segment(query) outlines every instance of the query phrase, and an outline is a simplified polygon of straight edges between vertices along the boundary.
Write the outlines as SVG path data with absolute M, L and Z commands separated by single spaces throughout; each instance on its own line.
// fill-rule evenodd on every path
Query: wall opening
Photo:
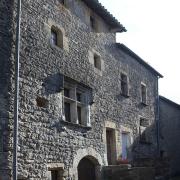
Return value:
M 108 165 L 112 165 L 116 163 L 116 142 L 115 133 L 115 129 L 113 129 L 107 128 L 106 131 L 106 141 L 107 151 L 107 155 Z
M 87 157 L 83 158 L 79 163 L 78 168 L 78 180 L 96 180 L 96 166 L 93 161 L 92 161 L 88 158 Z

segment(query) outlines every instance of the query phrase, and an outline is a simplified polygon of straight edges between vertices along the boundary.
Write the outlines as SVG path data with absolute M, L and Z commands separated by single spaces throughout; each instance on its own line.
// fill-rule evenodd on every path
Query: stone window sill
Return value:
M 74 127 L 81 128 L 89 130 L 93 128 L 91 126 L 87 126 L 83 125 L 70 122 L 62 120 L 61 121 L 62 124 Z
M 55 49 L 59 51 L 60 51 L 64 50 L 58 46 L 54 45 L 51 43 L 50 42 L 50 47 L 53 49 Z
M 148 104 L 144 102 L 142 102 L 140 103 L 144 106 L 148 106 Z

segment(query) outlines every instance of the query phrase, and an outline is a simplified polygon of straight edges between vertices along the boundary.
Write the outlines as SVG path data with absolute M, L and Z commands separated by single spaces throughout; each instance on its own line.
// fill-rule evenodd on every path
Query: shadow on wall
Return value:
M 13 21 L 12 23 L 13 17 L 14 1 L 10 0 L 1 0 L 0 3 L 0 175 L 0 179 L 9 179 L 11 172 L 12 157 L 12 153 L 10 153 L 12 150 L 12 130 L 8 124 L 12 124 L 12 118 L 10 118 L 9 114 L 14 112 L 13 111 L 13 107 L 12 102 L 13 96 L 12 79 L 12 73 L 11 69 L 13 68 L 13 64 L 12 63 L 14 59 L 13 54 L 13 45 L 14 47 L 13 40 Z
M 64 85 L 64 76 L 62 74 L 58 73 L 56 74 L 52 74 L 54 75 L 48 76 L 48 77 L 44 79 L 43 88 L 44 86 L 44 94 L 47 95 L 53 94 L 61 91 L 62 89 L 63 91 Z
M 138 135 L 133 142 L 133 143 L 129 148 L 128 152 L 132 152 L 132 154 L 130 154 L 130 158 L 131 156 L 134 163 L 137 159 L 141 159 L 145 158 L 149 159 L 153 159 L 158 157 L 157 143 L 156 132 L 156 126 L 157 125 L 153 124 L 150 126 L 146 127 L 142 125 L 139 126 L 139 133 Z
M 157 133 L 156 124 L 152 124 L 152 125 L 145 128 L 140 126 L 139 129 L 139 134 L 134 141 L 132 145 L 128 148 L 129 156 L 130 157 L 129 160 L 133 167 L 145 167 L 149 168 L 153 167 L 155 170 L 155 176 L 158 177 L 163 177 L 168 179 L 170 174 L 169 170 L 169 158 L 163 154 L 159 152 L 157 144 Z
M 161 149 L 163 150 L 162 153 L 167 154 L 167 155 L 170 159 L 170 165 L 171 175 L 174 176 L 179 176 L 180 174 L 180 144 L 177 142 L 179 142 L 180 130 L 180 106 L 177 104 L 161 96 L 160 97 L 160 143 Z

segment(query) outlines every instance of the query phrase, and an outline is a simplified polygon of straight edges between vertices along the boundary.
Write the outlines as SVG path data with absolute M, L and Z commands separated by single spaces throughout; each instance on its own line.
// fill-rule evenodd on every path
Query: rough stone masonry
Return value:
M 19 114 L 18 169 L 18 178 L 31 180 L 50 179 L 81 179 L 83 174 L 80 168 L 81 162 L 85 166 L 92 165 L 95 179 L 100 179 L 102 166 L 110 164 L 116 164 L 124 155 L 130 161 L 139 158 L 154 158 L 157 152 L 156 116 L 157 112 L 156 99 L 158 95 L 158 78 L 160 74 L 124 45 L 116 43 L 116 32 L 122 32 L 126 30 L 98 1 L 76 0 L 40 0 L 36 1 L 30 0 L 22 0 L 21 29 L 20 75 Z M 14 51 L 15 47 L 16 11 L 16 1 L 0 0 L 0 7 L 0 122 L 0 147 L 0 179 L 5 180 L 12 179 L 13 118 L 14 88 L 14 64 L 15 60 Z M 122 138 L 123 134 L 128 134 L 128 152 L 123 151 L 124 144 Z M 145 99 L 143 103 L 142 95 Z M 145 128 L 141 131 L 141 126 Z

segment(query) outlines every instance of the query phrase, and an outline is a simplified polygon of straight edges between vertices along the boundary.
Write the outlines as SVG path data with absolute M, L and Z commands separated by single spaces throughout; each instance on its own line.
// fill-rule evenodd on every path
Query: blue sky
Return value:
M 128 32 L 124 33 L 117 34 L 117 41 L 126 45 L 147 62 L 151 65 L 165 77 L 160 80 L 160 94 L 180 104 L 180 79 L 179 81 L 180 73 L 180 32 L 180 9 L 179 11 L 180 4 L 180 0 L 98 0 L 126 27 L 127 31 Z

